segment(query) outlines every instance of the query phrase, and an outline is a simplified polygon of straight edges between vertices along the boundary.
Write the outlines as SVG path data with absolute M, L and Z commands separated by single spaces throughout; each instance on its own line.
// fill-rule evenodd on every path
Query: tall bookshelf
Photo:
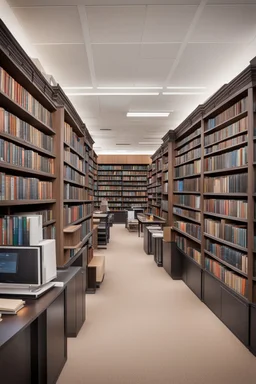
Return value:
M 43 215 L 43 232 L 44 238 L 56 238 L 57 264 L 59 268 L 65 268 L 76 262 L 81 254 L 87 261 L 87 248 L 91 249 L 93 199 L 93 186 L 89 181 L 89 160 L 92 155 L 93 141 L 86 127 L 60 86 L 52 87 L 50 85 L 1 21 L 0 26 L 0 53 L 1 57 L 0 94 L 1 101 L 0 116 L 0 197 L 1 214 L 0 221 L 1 231 L 0 244 L 13 244 L 12 229 L 16 228 L 15 220 L 25 214 L 38 213 Z M 24 219 L 23 234 L 27 227 Z M 89 151 L 89 158 L 86 157 L 86 151 Z M 20 239 L 18 245 L 22 245 Z
M 96 198 L 95 207 L 99 208 L 101 200 L 105 198 L 108 200 L 108 206 L 111 211 L 116 211 L 130 209 L 133 207 L 141 207 L 146 208 L 147 204 L 147 164 L 102 164 L 98 163 L 98 188 L 96 192 Z

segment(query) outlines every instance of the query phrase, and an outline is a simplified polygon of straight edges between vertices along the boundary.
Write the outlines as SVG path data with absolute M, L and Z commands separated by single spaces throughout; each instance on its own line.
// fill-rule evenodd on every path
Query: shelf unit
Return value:
M 95 192 L 95 208 L 99 208 L 101 200 L 105 197 L 108 201 L 108 206 L 111 211 L 117 211 L 131 209 L 133 205 L 146 208 L 147 204 L 147 164 L 102 164 L 98 163 L 98 169 L 97 189 Z

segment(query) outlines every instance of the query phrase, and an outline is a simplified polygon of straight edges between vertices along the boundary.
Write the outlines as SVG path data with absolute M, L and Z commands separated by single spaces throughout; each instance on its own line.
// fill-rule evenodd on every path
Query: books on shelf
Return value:
M 215 144 L 217 142 L 239 134 L 240 133 L 242 133 L 248 129 L 248 117 L 245 117 L 240 120 L 222 129 L 211 134 L 205 135 L 204 139 L 205 145 Z
M 39 120 L 43 122 L 47 125 L 51 127 L 52 123 L 52 118 L 51 113 L 38 102 L 31 94 L 10 76 L 4 69 L 0 67 L 0 90 L 16 103 L 26 110 L 34 116 Z
M 205 159 L 205 171 L 212 171 L 216 170 L 225 169 L 242 166 L 247 164 L 248 160 L 247 156 L 248 152 L 247 147 L 243 147 L 243 148 L 222 154 L 206 158 Z
M 0 139 L 0 162 L 2 161 L 15 166 L 23 167 L 52 174 L 54 174 L 54 158 L 45 157 L 40 155 L 36 152 L 32 150 L 25 149 L 24 147 L 14 144 L 4 139 Z
M 237 136 L 226 141 L 223 141 L 210 147 L 205 148 L 205 155 L 208 154 L 212 153 L 216 151 L 219 151 L 223 149 L 229 148 L 235 145 L 241 144 L 242 145 L 247 145 L 248 141 L 248 135 L 246 134 L 244 134 L 240 136 Z
M 248 174 L 246 173 L 242 173 L 238 174 L 235 174 L 226 176 L 216 177 L 208 177 L 204 179 L 204 192 L 213 193 L 247 193 L 248 181 Z
M 65 178 L 71 181 L 71 180 L 82 185 L 86 184 L 85 183 L 85 176 L 83 176 L 79 173 L 77 172 L 73 169 L 68 166 L 64 165 L 63 170 L 64 174 L 64 178 Z
M 70 206 L 65 204 L 63 210 L 64 208 L 64 215 L 63 213 L 64 219 L 64 226 L 70 225 L 71 223 L 83 218 L 92 213 L 92 204 L 88 203 L 90 204 L 86 204 L 74 205 Z
M 247 201 L 235 200 L 213 199 L 206 199 L 204 202 L 204 209 L 206 212 L 210 212 L 218 214 L 222 214 L 228 216 L 232 216 L 238 218 L 247 219 L 247 205 L 248 207 Z
M 243 112 L 246 111 L 247 107 L 247 97 L 245 97 L 230 107 L 213 118 L 209 119 L 208 122 L 206 129 L 207 130 L 211 129 L 224 122 L 229 120 L 230 119 Z
M 24 307 L 25 303 L 25 301 L 18 299 L 12 299 L 4 298 L 0 298 L 0 313 L 3 314 L 9 314 L 9 315 L 13 314 L 13 315 L 17 314 L 19 310 L 20 310 Z
M 200 196 L 190 195 L 174 195 L 173 203 L 174 205 L 177 204 L 181 205 L 190 206 L 191 208 L 200 209 Z
M 168 200 L 161 200 L 161 209 L 168 212 Z
M 163 193 L 166 193 L 167 195 L 168 191 L 168 183 L 164 183 L 163 188 Z
M 177 157 L 176 155 L 175 160 L 175 165 L 179 165 L 185 162 L 189 161 L 193 161 L 193 159 L 198 158 L 201 156 L 201 148 L 197 148 L 195 149 L 190 151 L 183 155 Z
M 198 128 L 190 134 L 189 135 L 185 135 L 187 136 L 181 140 L 178 141 L 176 146 L 180 146 L 179 147 L 183 145 L 189 141 L 190 141 L 195 137 L 201 134 L 201 127 Z M 178 153 L 177 154 L 178 156 Z
M 64 125 L 64 140 L 69 146 L 73 148 L 84 158 L 84 149 L 83 140 L 77 135 L 69 124 L 65 122 Z
M 0 201 L 11 200 L 39 200 L 52 199 L 52 182 L 42 181 L 36 178 L 26 178 L 18 176 L 13 176 L 0 172 Z
M 71 152 L 69 148 L 65 148 L 64 153 L 64 160 L 72 165 L 76 168 L 81 172 L 85 173 L 85 164 L 83 160 L 77 155 Z
M 194 211 L 185 209 L 179 207 L 175 207 L 174 205 L 173 210 L 173 214 L 175 214 L 185 216 L 192 219 L 200 222 L 201 218 L 201 213 L 199 212 Z
M 201 253 L 200 248 L 195 248 L 195 246 L 191 247 L 189 244 L 189 243 L 188 239 L 182 236 L 175 234 L 175 240 L 178 247 L 179 248 L 190 257 L 194 259 L 197 263 L 201 265 Z
M 33 144 L 33 145 L 51 152 L 53 151 L 53 137 L 46 134 L 10 113 L 2 108 L 0 108 L 0 132 L 8 134 L 14 137 L 25 141 L 25 142 Z
M 218 262 L 214 260 L 207 257 L 205 257 L 205 269 L 210 272 L 217 277 L 225 284 L 240 294 L 246 297 L 247 295 L 247 279 L 236 274 L 232 271 Z
M 175 168 L 175 177 L 183 177 L 201 173 L 201 160 L 197 160 L 192 163 L 186 164 L 182 166 Z
M 174 181 L 174 191 L 183 192 L 187 192 L 185 191 L 192 192 L 200 192 L 200 179 L 201 178 L 197 177 L 192 179 L 178 180 Z
M 209 239 L 205 239 L 205 249 L 213 255 L 224 261 L 234 267 L 238 269 L 247 274 L 248 272 L 248 258 L 247 254 L 245 254 L 232 248 L 216 243 Z
M 174 223 L 174 227 L 175 227 L 184 232 L 194 237 L 198 240 L 201 240 L 201 226 L 193 223 L 190 223 L 182 221 L 175 220 Z
M 89 198 L 84 188 L 76 187 L 78 186 L 73 186 L 68 183 L 64 183 L 64 199 L 76 199 L 81 200 Z
M 235 225 L 227 223 L 223 220 L 222 221 L 218 220 L 209 219 L 205 219 L 204 222 L 205 228 L 205 232 L 215 237 L 222 239 L 231 243 L 236 244 L 242 247 L 246 248 L 247 246 L 247 230 L 246 225 Z

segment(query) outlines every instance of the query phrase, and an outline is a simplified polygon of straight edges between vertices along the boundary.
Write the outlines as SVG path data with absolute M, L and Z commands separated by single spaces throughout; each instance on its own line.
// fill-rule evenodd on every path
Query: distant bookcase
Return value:
M 134 207 L 140 207 L 147 208 L 147 165 L 141 164 L 100 164 L 99 162 L 98 167 L 97 189 L 95 192 L 96 203 L 95 201 L 95 208 L 99 208 L 101 200 L 105 197 L 108 201 L 109 210 L 116 211 L 133 208 Z

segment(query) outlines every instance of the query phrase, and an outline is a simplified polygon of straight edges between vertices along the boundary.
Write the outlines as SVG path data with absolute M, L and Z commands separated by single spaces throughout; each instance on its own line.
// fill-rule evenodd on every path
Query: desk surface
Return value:
M 137 217 L 138 220 L 143 224 L 156 224 L 158 223 L 163 224 L 167 221 L 166 220 L 158 218 L 154 218 L 153 220 L 150 220 L 144 216 L 138 214 Z
M 58 271 L 58 276 L 56 280 L 65 282 L 63 287 L 55 287 L 50 290 L 38 299 L 24 299 L 26 303 L 24 308 L 23 308 L 15 315 L 2 315 L 2 319 L 3 319 L 0 323 L 0 348 L 11 339 L 20 332 L 28 326 L 46 310 L 56 299 L 62 292 L 65 288 L 66 284 L 72 279 L 81 268 L 79 267 L 71 267 L 67 270 L 63 271 Z

